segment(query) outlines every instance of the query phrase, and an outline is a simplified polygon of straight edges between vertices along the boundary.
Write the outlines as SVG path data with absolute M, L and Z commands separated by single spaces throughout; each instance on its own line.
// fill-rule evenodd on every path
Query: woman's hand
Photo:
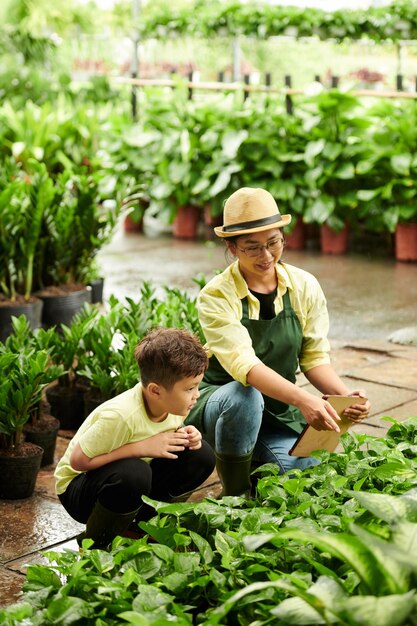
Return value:
M 344 411 L 343 415 L 355 422 L 360 422 L 367 417 L 368 417 L 371 405 L 368 399 L 364 404 L 356 404 L 349 407 Z M 366 392 L 362 389 L 361 389 L 350 392 L 348 395 L 353 397 L 357 396 L 361 398 L 366 398 Z
M 315 429 L 320 431 L 323 430 L 332 430 L 336 432 L 341 432 L 337 422 L 339 422 L 340 418 L 336 411 L 326 399 L 315 396 L 309 393 L 307 398 L 297 404 L 307 423 Z

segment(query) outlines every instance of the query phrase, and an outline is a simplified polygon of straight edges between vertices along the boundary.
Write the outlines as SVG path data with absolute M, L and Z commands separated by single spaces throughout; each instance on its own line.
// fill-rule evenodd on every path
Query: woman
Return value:
M 307 423 L 319 430 L 339 430 L 337 413 L 326 399 L 327 395 L 348 395 L 365 397 L 364 390 L 349 390 L 331 366 L 327 336 L 329 324 L 325 298 L 318 282 L 310 273 L 280 261 L 285 243 L 281 230 L 291 222 L 291 215 L 280 215 L 276 202 L 268 191 L 258 188 L 241 188 L 231 195 L 224 205 L 223 225 L 214 229 L 217 236 L 224 239 L 235 260 L 226 270 L 212 279 L 200 292 L 198 303 L 199 316 L 210 354 L 210 363 L 200 387 L 200 399 L 186 421 L 197 426 L 215 450 L 217 470 L 223 485 L 222 495 L 237 495 L 249 492 L 251 464 L 276 462 L 282 472 L 315 464 L 318 460 L 290 456 L 288 452 Z M 348 408 L 344 414 L 354 421 L 360 421 L 368 414 L 370 406 L 368 401 Z M 323 398 L 295 385 L 298 366 Z

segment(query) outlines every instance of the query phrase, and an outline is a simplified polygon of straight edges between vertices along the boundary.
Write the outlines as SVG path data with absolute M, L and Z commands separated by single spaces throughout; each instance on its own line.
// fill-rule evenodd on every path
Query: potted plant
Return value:
M 119 301 L 114 295 L 110 296 L 106 312 L 96 318 L 94 324 L 90 324 L 84 333 L 83 342 L 84 350 L 80 351 L 77 372 L 88 386 L 84 394 L 84 411 L 85 417 L 97 406 L 106 400 L 132 387 L 138 380 L 137 362 L 134 358 L 134 347 L 152 326 L 161 325 L 160 301 L 156 297 L 153 289 L 146 281 L 140 289 L 140 297 L 138 301 L 128 298 L 123 302 Z M 164 302 L 163 307 L 170 309 Z
M 98 405 L 116 395 L 132 387 L 138 380 L 137 364 L 134 357 L 134 348 L 150 328 L 157 326 L 186 328 L 199 335 L 203 339 L 198 317 L 195 299 L 175 288 L 165 287 L 164 298 L 157 299 L 154 290 L 147 282 L 140 289 L 140 297 L 137 301 L 127 298 L 125 302 L 121 302 L 114 296 L 110 297 L 108 310 L 86 329 L 83 341 L 84 350 L 80 352 L 77 372 L 88 384 L 88 388 L 84 394 L 84 411 L 85 417 Z
M 23 429 L 25 441 L 37 444 L 44 450 L 41 466 L 48 465 L 53 462 L 59 424 L 59 420 L 48 413 L 43 391 L 44 387 L 58 379 L 64 372 L 63 365 L 55 366 L 49 362 L 42 376 L 42 384 L 34 401 L 29 413 L 29 419 Z M 13 331 L 5 341 L 6 348 L 15 354 L 33 354 L 39 351 L 45 351 L 45 346 L 51 341 L 37 341 L 36 336 L 36 330 L 32 332 L 28 320 L 22 314 L 19 318 L 13 317 L 12 322 Z M 45 335 L 50 335 L 55 331 L 51 329 Z
M 361 203 L 361 213 L 364 217 L 364 221 L 370 232 L 387 232 L 394 235 L 395 249 L 395 258 L 400 261 L 417 261 L 417 192 L 414 186 L 414 175 L 410 172 L 401 179 L 397 173 L 390 178 L 378 187 L 371 189 L 362 189 L 358 191 L 358 197 Z M 398 168 L 399 163 L 393 167 Z M 402 159 L 403 164 L 406 162 Z M 391 160 L 395 163 L 395 159 Z
M 165 158 L 161 161 L 157 168 L 157 173 L 149 187 L 150 203 L 148 211 L 149 215 L 156 215 L 164 223 L 173 223 L 173 235 L 178 238 L 187 239 L 193 239 L 197 237 L 198 226 L 202 209 L 199 197 L 193 194 L 193 188 L 197 181 L 199 175 L 197 169 L 190 161 L 178 159 L 172 154 L 167 153 Z
M 43 300 L 43 313 L 42 320 L 44 327 L 62 323 L 68 325 L 77 311 L 87 302 L 91 302 L 91 291 L 88 284 L 97 253 L 104 244 L 110 240 L 116 224 L 117 210 L 114 205 L 110 206 L 100 202 L 99 187 L 99 176 L 87 175 L 74 175 L 70 172 L 65 172 L 57 177 L 54 200 L 46 209 L 41 238 L 36 259 L 35 274 L 38 287 L 36 295 Z
M 59 377 L 57 381 L 46 388 L 46 397 L 50 405 L 50 411 L 53 416 L 59 419 L 61 429 L 68 430 L 76 430 L 84 420 L 84 402 L 83 397 L 85 388 L 78 374 L 78 368 L 80 356 L 85 350 L 84 338 L 88 333 L 90 328 L 96 321 L 99 314 L 98 309 L 86 304 L 82 310 L 75 315 L 69 326 L 62 324 L 47 336 L 45 329 L 39 329 L 37 336 L 37 341 L 48 349 L 50 356 L 51 364 L 64 368 L 64 374 Z
M 203 165 L 200 149 L 201 126 L 195 123 L 195 119 L 193 105 L 184 100 L 174 104 L 171 112 L 162 111 L 162 119 L 154 118 L 151 124 L 147 122 L 154 134 L 153 145 L 159 149 L 156 154 L 152 153 L 152 174 L 149 178 L 148 190 L 150 203 L 147 213 L 151 216 L 156 216 L 163 223 L 172 225 L 174 237 L 189 239 L 196 238 L 200 219 L 203 209 L 203 203 L 201 197 L 195 190 L 197 184 L 201 178 L 201 172 Z M 157 110 L 152 109 L 152 114 Z
M 134 349 L 138 341 L 137 333 L 132 333 L 126 337 L 112 330 L 103 317 L 94 328 L 94 333 L 90 333 L 87 345 L 92 348 L 80 358 L 79 375 L 84 377 L 89 386 L 84 395 L 84 414 L 86 418 L 91 411 L 105 401 L 129 389 L 138 382 L 138 370 L 134 355 Z
M 118 211 L 116 202 L 111 205 L 101 202 L 100 187 L 100 175 L 93 176 L 85 175 L 73 176 L 69 171 L 59 176 L 54 182 L 44 165 L 30 160 L 31 171 L 25 173 L 15 170 L 11 181 L 7 169 L 0 183 L 0 321 L 1 338 L 5 339 L 11 329 L 11 316 L 26 312 L 29 316 L 28 305 L 32 305 L 38 315 L 31 322 L 32 327 L 70 322 L 75 312 L 79 310 L 85 302 L 91 301 L 91 289 L 87 286 L 96 268 L 96 256 L 101 247 L 110 240 L 114 230 Z
M 34 164 L 34 173 L 30 176 L 16 170 L 10 172 L 6 167 L 5 176 L 0 181 L 0 339 L 4 340 L 12 330 L 12 316 L 26 315 L 32 328 L 40 327 L 43 302 L 33 294 L 34 278 L 33 274 L 36 253 L 39 243 L 44 212 L 53 195 L 51 182 L 46 174 L 44 166 Z
M 306 145 L 304 157 L 308 169 L 305 178 L 310 190 L 310 195 L 304 217 L 306 223 L 318 223 L 321 228 L 320 232 L 322 251 L 326 253 L 341 254 L 347 251 L 349 229 L 355 225 L 356 218 L 355 211 L 358 204 L 355 166 L 359 162 L 366 143 L 362 140 L 363 132 L 370 124 L 357 114 L 358 99 L 350 95 L 334 90 L 318 95 L 311 103 L 314 112 L 305 120 L 304 129 L 312 139 Z
M 203 217 L 204 225 L 210 228 L 207 233 L 213 238 L 212 228 L 222 224 L 224 200 L 241 185 L 240 173 L 245 166 L 243 155 L 247 154 L 246 150 L 240 151 L 248 137 L 249 132 L 247 127 L 251 122 L 250 112 L 245 111 L 243 115 L 239 115 L 239 109 L 229 102 L 222 99 L 214 108 L 212 103 L 196 106 L 193 111 L 192 122 L 189 126 L 197 129 L 199 137 L 198 146 L 198 156 L 199 168 L 201 173 L 192 190 L 193 194 L 200 198 L 200 203 L 203 207 Z
M 145 191 L 144 185 L 140 185 L 141 189 L 131 193 L 124 198 L 122 202 L 122 211 L 124 215 L 124 230 L 127 232 L 142 232 L 143 228 L 143 219 L 145 211 L 149 205 L 149 200 Z
M 97 151 L 97 138 L 102 121 L 89 105 L 73 107 L 62 98 L 54 98 L 53 102 L 48 102 L 38 105 L 27 99 L 22 107 L 17 107 L 7 100 L 0 109 L 1 144 L 0 153 L 20 164 L 25 172 L 31 172 L 34 162 L 44 165 L 48 173 L 54 178 L 66 169 L 75 172 L 89 171 Z
M 415 155 L 417 147 L 417 132 L 415 127 L 416 103 L 385 103 L 377 105 L 369 111 L 369 115 L 374 121 L 375 130 L 365 158 L 358 165 L 358 170 L 361 176 L 361 189 L 357 192 L 361 205 L 361 215 L 366 226 L 370 232 L 387 232 L 395 236 L 395 255 L 397 260 L 406 261 L 417 261 L 417 191 L 415 185 L 417 166 Z
M 41 464 L 43 449 L 36 444 L 25 442 L 23 438 L 23 431 L 25 424 L 29 421 L 31 411 L 38 401 L 45 384 L 45 371 L 47 367 L 49 356 L 47 351 L 34 351 L 32 347 L 23 348 L 14 353 L 7 345 L 0 344 L 0 368 L 2 372 L 2 379 L 0 383 L 0 499 L 18 499 L 30 497 L 33 493 L 37 474 Z

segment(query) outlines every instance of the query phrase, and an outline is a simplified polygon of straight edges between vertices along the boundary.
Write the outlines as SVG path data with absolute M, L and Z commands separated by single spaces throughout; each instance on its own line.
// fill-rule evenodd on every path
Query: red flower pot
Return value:
M 143 218 L 141 218 L 138 222 L 134 220 L 131 216 L 132 215 L 127 215 L 124 219 L 124 224 L 123 222 L 125 232 L 142 232 L 143 230 Z
M 285 245 L 286 249 L 301 250 L 305 248 L 306 239 L 305 224 L 299 219 L 291 233 L 285 234 Z
M 417 223 L 407 223 L 403 224 L 398 224 L 395 233 L 395 255 L 397 260 L 402 261 L 417 261 Z
M 342 230 L 337 232 L 333 230 L 327 225 L 323 224 L 320 228 L 320 240 L 322 253 L 327 254 L 346 254 L 348 247 L 348 238 L 349 230 L 347 224 Z
M 178 211 L 173 223 L 173 234 L 175 238 L 193 239 L 197 237 L 198 226 L 200 215 L 200 208 L 191 205 L 178 207 Z
M 223 215 L 221 214 L 217 215 L 213 215 L 211 211 L 211 207 L 208 203 L 204 207 L 203 218 L 204 216 L 204 223 L 206 226 L 213 227 L 221 226 L 223 223 Z

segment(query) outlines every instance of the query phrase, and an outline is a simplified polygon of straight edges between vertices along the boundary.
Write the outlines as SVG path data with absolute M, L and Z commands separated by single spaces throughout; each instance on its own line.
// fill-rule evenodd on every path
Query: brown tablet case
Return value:
M 339 433 L 329 430 L 319 431 L 308 425 L 306 426 L 289 452 L 289 455 L 303 457 L 309 456 L 311 452 L 318 450 L 326 450 L 332 453 L 336 448 L 339 442 L 340 436 L 346 432 L 355 422 L 342 415 L 345 409 L 355 404 L 364 404 L 368 399 L 357 396 L 342 396 L 334 395 L 327 398 L 328 401 L 333 407 L 341 418 L 338 424 L 340 429 Z

